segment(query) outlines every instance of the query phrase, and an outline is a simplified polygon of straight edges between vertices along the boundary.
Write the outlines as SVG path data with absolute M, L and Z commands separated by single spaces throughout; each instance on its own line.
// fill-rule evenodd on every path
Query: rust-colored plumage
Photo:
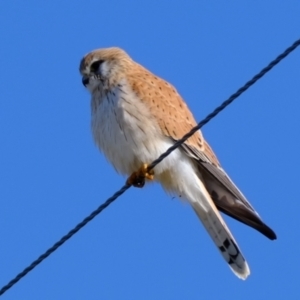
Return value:
M 145 68 L 131 59 L 126 52 L 118 48 L 108 48 L 93 51 L 83 58 L 80 65 L 80 71 L 83 77 L 83 82 L 92 94 L 92 127 L 95 140 L 100 149 L 112 163 L 119 172 L 129 175 L 143 164 L 151 162 L 196 125 L 196 121 L 186 104 L 177 91 L 171 84 L 153 74 Z M 249 275 L 249 269 L 233 237 L 222 218 L 218 210 L 256 229 L 269 238 L 274 240 L 277 236 L 268 226 L 264 224 L 258 214 L 234 184 L 222 168 L 213 151 L 203 137 L 200 131 L 198 131 L 160 164 L 155 167 L 155 178 L 166 189 L 188 200 L 227 262 L 238 277 L 245 278 Z

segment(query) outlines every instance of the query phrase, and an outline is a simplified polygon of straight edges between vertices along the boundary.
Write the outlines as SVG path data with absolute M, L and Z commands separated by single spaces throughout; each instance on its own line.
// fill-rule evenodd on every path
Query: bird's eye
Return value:
M 93 62 L 90 67 L 90 71 L 94 73 L 97 73 L 99 70 L 99 66 L 105 61 L 101 60 L 100 60 Z

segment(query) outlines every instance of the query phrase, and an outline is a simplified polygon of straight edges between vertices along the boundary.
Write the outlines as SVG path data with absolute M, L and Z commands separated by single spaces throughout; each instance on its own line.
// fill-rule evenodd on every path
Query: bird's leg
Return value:
M 154 173 L 153 169 L 149 170 L 148 171 L 148 166 L 147 164 L 143 164 L 139 170 L 135 172 L 130 175 L 126 182 L 127 185 L 134 185 L 132 186 L 141 188 L 143 187 L 145 183 L 145 179 L 152 180 L 154 179 Z

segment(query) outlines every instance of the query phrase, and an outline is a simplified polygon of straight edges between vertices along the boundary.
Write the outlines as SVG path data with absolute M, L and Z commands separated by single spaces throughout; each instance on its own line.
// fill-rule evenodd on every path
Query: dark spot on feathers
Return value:
M 230 243 L 228 239 L 226 239 L 223 244 L 226 249 L 230 246 Z
M 221 246 L 218 248 L 222 251 L 220 252 L 225 252 L 226 249 L 222 246 Z

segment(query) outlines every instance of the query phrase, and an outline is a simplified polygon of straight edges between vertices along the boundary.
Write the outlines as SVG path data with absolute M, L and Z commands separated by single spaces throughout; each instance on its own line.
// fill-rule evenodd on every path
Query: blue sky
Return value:
M 122 47 L 137 61 L 176 86 L 199 121 L 203 118 L 300 36 L 300 1 L 120 1 L 63 1 L 9 0 L 0 3 L 1 72 L 0 77 L 0 204 L 0 286 L 5 284 L 124 184 L 125 179 L 117 174 L 95 147 L 90 130 L 90 112 L 89 95 L 82 85 L 78 70 L 79 61 L 84 54 L 96 48 L 112 46 Z M 296 299 L 300 298 L 299 277 L 300 258 L 299 253 L 300 203 L 298 189 L 299 185 L 300 71 L 300 49 L 298 49 L 223 112 L 202 129 L 204 134 L 218 156 L 224 168 L 258 211 L 266 223 L 276 231 L 279 240 L 272 242 L 255 231 L 231 219 L 226 219 L 251 267 L 251 276 L 244 282 L 236 278 L 225 263 L 189 206 L 166 195 L 158 185 L 150 185 L 141 190 L 132 188 L 40 265 L 3 295 L 4 299 L 252 299 Z

